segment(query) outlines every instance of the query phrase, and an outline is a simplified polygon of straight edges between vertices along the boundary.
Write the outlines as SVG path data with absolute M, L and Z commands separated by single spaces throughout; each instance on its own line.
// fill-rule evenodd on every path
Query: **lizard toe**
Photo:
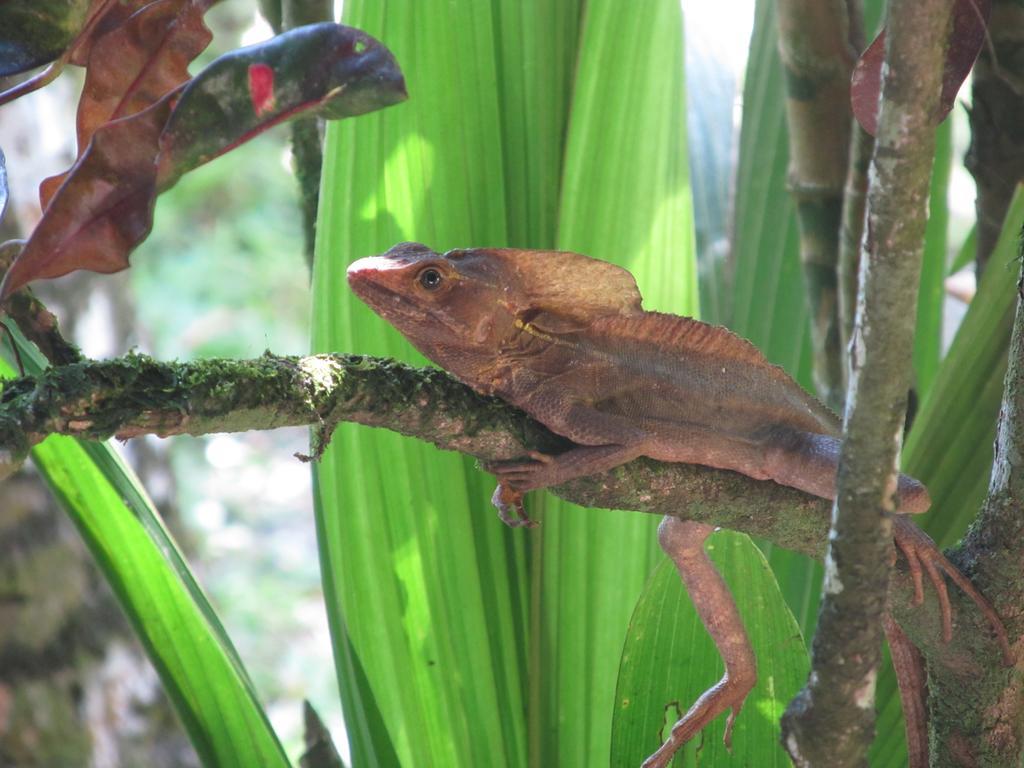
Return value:
M 946 558 L 927 534 L 908 521 L 897 517 L 893 531 L 896 544 L 907 558 L 915 585 L 915 604 L 919 603 L 918 596 L 918 581 L 921 577 L 922 567 L 938 596 L 943 626 L 943 637 L 947 643 L 952 637 L 952 609 L 944 577 L 953 581 L 975 604 L 985 617 L 993 631 L 1007 665 L 1014 664 L 1005 626 L 990 603 L 964 574 Z

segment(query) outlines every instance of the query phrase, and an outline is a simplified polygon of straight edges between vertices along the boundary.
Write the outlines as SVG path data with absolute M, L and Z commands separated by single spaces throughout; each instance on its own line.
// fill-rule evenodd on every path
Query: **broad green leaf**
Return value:
M 208 600 L 190 572 L 183 556 L 133 473 L 107 444 L 82 443 L 68 437 L 52 436 L 32 450 L 33 461 L 79 531 L 145 649 L 204 766 L 252 765 L 288 767 L 289 763 L 258 700 L 252 683 Z M 39 368 L 39 360 L 22 348 L 30 367 Z M 1 374 L 12 377 L 14 371 L 4 363 Z
M 798 231 L 795 208 L 787 188 L 788 140 L 786 131 L 784 74 L 778 51 L 778 31 L 774 0 L 757 0 L 744 92 L 733 226 L 732 258 L 735 277 L 732 317 L 715 318 L 757 345 L 771 361 L 781 366 L 811 392 L 811 352 L 806 298 L 799 256 Z M 763 549 L 779 581 L 779 585 L 807 640 L 813 636 L 822 575 L 820 565 L 802 556 L 762 542 Z
M 719 319 L 740 335 L 752 341 L 773 362 L 783 367 L 806 388 L 811 388 L 811 353 L 802 273 L 799 259 L 798 230 L 795 208 L 787 188 L 788 142 L 785 115 L 785 89 L 778 49 L 778 34 L 774 0 L 758 0 L 744 89 L 737 178 L 732 251 L 735 274 L 733 317 Z
M 905 471 L 926 483 L 933 500 L 932 510 L 916 518 L 940 546 L 950 546 L 960 537 L 977 514 L 988 485 L 992 459 L 992 448 L 1007 363 L 1007 352 L 1014 314 L 1018 271 L 1017 239 L 1024 217 L 1024 195 L 1019 187 L 1004 222 L 1002 233 L 975 296 L 910 433 L 903 454 Z M 879 680 L 877 738 L 872 750 L 872 765 L 887 766 L 905 765 L 906 755 L 902 714 L 891 669 L 885 669 Z
M 508 245 L 514 247 L 555 248 L 567 127 L 583 10 L 585 0 L 531 0 L 525 3 L 502 0 L 494 3 L 496 31 L 500 36 L 496 59 L 497 88 L 502 135 L 500 153 L 504 175 L 504 192 Z
M 343 424 L 314 474 L 321 568 L 354 764 L 358 765 L 517 766 L 527 764 L 526 683 L 529 590 L 526 551 L 532 534 L 503 527 L 489 507 L 490 485 L 465 459 L 389 433 Z M 508 241 L 503 128 L 498 107 L 505 91 L 496 89 L 500 59 L 520 78 L 529 73 L 537 88 L 549 78 L 551 48 L 517 51 L 522 39 L 501 34 L 492 6 L 467 0 L 410 0 L 386 4 L 354 0 L 345 4 L 345 20 L 384 41 L 403 65 L 412 99 L 396 109 L 330 126 L 326 145 L 314 280 L 314 349 L 350 350 L 423 361 L 402 338 L 348 292 L 343 272 L 353 259 L 385 250 L 398 241 L 416 239 L 435 247 L 502 245 Z M 555 11 L 544 17 L 538 12 L 529 29 L 557 29 Z M 519 131 L 538 127 L 523 119 Z
M 583 31 L 578 6 L 542 1 L 525 7 L 510 0 L 489 6 L 467 3 L 347 4 L 345 17 L 386 41 L 406 68 L 412 100 L 399 109 L 329 133 L 315 282 L 315 346 L 410 357 L 409 346 L 339 288 L 348 261 L 415 238 L 436 247 L 504 244 L 571 247 L 631 265 L 654 306 L 695 309 L 692 240 L 682 123 L 681 20 L 674 2 L 658 2 L 656 14 L 633 14 L 608 2 L 588 4 Z M 394 436 L 342 429 L 316 475 L 322 555 L 341 681 L 358 763 L 522 765 L 528 758 L 536 764 L 570 764 L 608 753 L 615 675 L 629 613 L 647 574 L 654 545 L 652 521 L 636 515 L 576 511 L 542 517 L 545 523 L 535 532 L 503 531 L 487 505 L 492 482 L 457 459 Z M 619 61 L 623 46 L 645 54 Z M 599 67 L 620 69 L 622 77 L 608 78 Z M 630 114 L 630 121 L 608 121 L 608 114 Z M 422 670 L 426 654 L 435 664 Z
M 682 21 L 678 1 L 662 0 L 648 4 L 644 13 L 614 0 L 588 2 L 583 24 L 569 123 L 556 246 L 612 261 L 629 269 L 635 275 L 647 308 L 692 315 L 698 312 L 691 196 L 686 151 Z M 546 765 L 587 765 L 608 755 L 616 673 L 628 619 L 653 564 L 662 558 L 656 544 L 656 518 L 603 510 L 586 510 L 549 498 L 545 501 L 539 617 L 539 681 L 545 681 L 538 715 L 543 726 L 539 751 Z
M 0 78 L 22 72 L 51 61 L 61 55 L 78 34 L 86 19 L 90 4 L 90 0 L 33 0 L 29 2 L 18 2 L 14 0 L 0 1 Z
M 612 768 L 637 766 L 660 745 L 674 722 L 703 692 L 720 680 L 723 669 L 720 657 L 691 604 L 674 565 L 666 560 L 658 565 L 644 589 L 631 619 L 618 679 L 611 760 Z M 724 577 L 735 599 L 757 658 L 758 680 L 734 725 L 731 754 L 722 741 L 726 716 L 721 716 L 678 754 L 674 765 L 717 765 L 787 766 L 791 763 L 779 744 L 779 720 L 790 699 L 801 687 L 809 670 L 809 657 L 798 627 L 783 598 L 766 559 L 746 535 L 721 530 L 708 539 L 707 552 Z

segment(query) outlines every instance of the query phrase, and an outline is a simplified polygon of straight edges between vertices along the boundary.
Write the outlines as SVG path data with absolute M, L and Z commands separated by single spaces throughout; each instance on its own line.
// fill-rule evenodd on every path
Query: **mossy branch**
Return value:
M 391 360 L 348 355 L 283 357 L 267 354 L 251 361 L 215 360 L 166 364 L 138 354 L 107 361 L 88 361 L 50 368 L 38 375 L 6 381 L 0 400 L 0 452 L 9 457 L 8 470 L 24 457 L 31 446 L 53 433 L 94 440 L 155 435 L 200 434 L 311 425 L 318 436 L 328 436 L 338 422 L 347 421 L 389 429 L 485 460 L 521 457 L 527 449 L 556 452 L 570 444 L 521 412 L 497 399 L 481 396 L 440 370 L 409 367 Z M 723 470 L 640 459 L 600 475 L 582 478 L 553 489 L 556 494 L 579 505 L 675 515 L 761 536 L 780 546 L 820 559 L 826 549 L 830 503 L 790 488 Z M 976 642 L 991 633 L 973 604 L 954 595 L 959 624 L 978 628 L 967 643 L 959 634 L 949 646 L 942 643 L 938 605 L 929 594 L 925 606 L 912 606 L 913 587 L 903 573 L 893 583 L 894 615 L 936 664 L 981 664 L 979 654 L 999 654 L 996 645 Z

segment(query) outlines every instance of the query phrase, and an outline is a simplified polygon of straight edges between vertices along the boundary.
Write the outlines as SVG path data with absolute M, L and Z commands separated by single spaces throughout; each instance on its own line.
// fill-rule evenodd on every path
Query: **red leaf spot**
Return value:
M 266 64 L 251 64 L 248 69 L 248 84 L 251 101 L 256 115 L 261 116 L 266 113 L 274 111 L 276 107 L 274 96 L 274 70 Z

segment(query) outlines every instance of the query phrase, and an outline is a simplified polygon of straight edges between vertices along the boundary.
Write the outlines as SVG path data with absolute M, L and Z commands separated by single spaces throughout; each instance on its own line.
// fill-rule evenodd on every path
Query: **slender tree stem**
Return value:
M 850 347 L 853 332 L 857 298 L 860 255 L 864 226 L 868 184 L 868 171 L 875 140 L 854 121 L 849 162 L 843 205 L 838 267 L 838 282 L 839 320 L 842 355 L 844 387 L 848 386 L 850 375 L 850 357 L 846 352 Z
M 315 117 L 304 117 L 293 121 L 291 125 L 292 154 L 295 174 L 299 187 L 299 197 L 306 259 L 311 273 L 314 257 L 319 195 L 322 167 L 322 153 L 324 121 Z M 333 0 L 282 0 L 282 24 L 285 31 L 301 26 L 333 20 Z
M 871 164 L 866 237 L 861 259 L 858 302 L 852 348 L 843 443 L 818 628 L 813 643 L 812 673 L 806 686 L 791 703 L 783 721 L 784 743 L 795 763 L 804 766 L 863 766 L 874 734 L 874 694 L 890 568 L 897 458 L 910 375 L 910 363 L 934 143 L 933 116 L 937 107 L 953 0 L 900 0 L 890 5 L 877 143 Z
M 835 410 L 841 410 L 844 396 L 837 289 L 839 235 L 851 119 L 849 81 L 856 55 L 850 44 L 850 11 L 845 0 L 778 0 L 779 48 L 786 73 L 790 156 L 789 187 L 796 202 L 800 227 L 800 249 L 811 316 L 815 384 L 821 397 Z

